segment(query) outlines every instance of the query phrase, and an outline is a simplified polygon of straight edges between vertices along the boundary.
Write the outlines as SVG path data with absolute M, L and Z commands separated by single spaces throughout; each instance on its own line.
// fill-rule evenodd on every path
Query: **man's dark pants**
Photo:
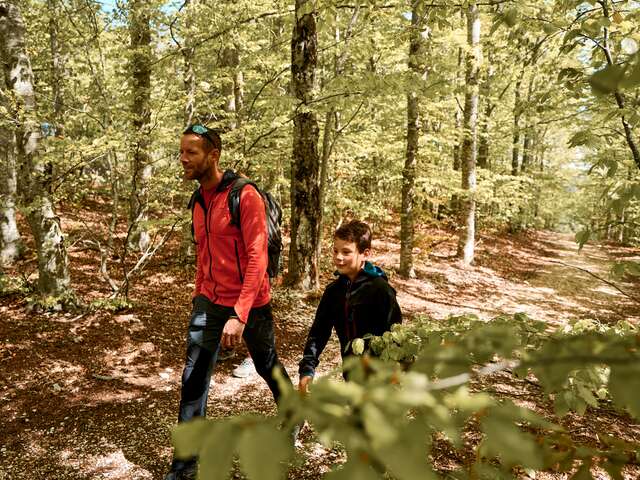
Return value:
M 205 297 L 199 296 L 194 299 L 192 313 L 188 332 L 186 362 L 182 377 L 181 397 L 178 422 L 184 422 L 192 418 L 206 415 L 206 407 L 211 375 L 214 370 L 223 329 L 230 315 L 235 315 L 233 308 L 213 304 Z M 279 361 L 275 347 L 273 320 L 270 303 L 264 306 L 252 309 L 243 333 L 243 337 L 258 374 L 267 382 L 277 404 L 280 396 L 280 389 L 273 375 L 274 368 L 279 367 L 286 380 L 290 382 L 287 372 Z M 193 464 L 194 460 L 184 461 L 173 459 L 172 471 L 181 470 Z

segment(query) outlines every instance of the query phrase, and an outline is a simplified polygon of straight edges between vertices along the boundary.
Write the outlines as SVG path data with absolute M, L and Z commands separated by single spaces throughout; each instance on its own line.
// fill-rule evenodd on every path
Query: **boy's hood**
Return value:
M 379 267 L 375 265 L 368 261 L 366 261 L 362 270 L 360 270 L 359 274 L 355 281 L 357 283 L 359 279 L 374 278 L 381 277 L 388 281 L 388 278 L 383 270 Z M 334 275 L 338 276 L 343 277 L 338 271 L 334 271 Z

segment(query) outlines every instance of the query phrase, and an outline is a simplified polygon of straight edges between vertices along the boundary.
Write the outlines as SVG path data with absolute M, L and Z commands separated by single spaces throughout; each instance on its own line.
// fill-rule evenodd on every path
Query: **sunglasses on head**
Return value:
M 212 143 L 210 144 L 216 145 L 216 143 L 213 139 L 209 134 L 209 132 L 215 132 L 207 127 L 201 124 L 193 124 L 184 130 L 183 134 L 193 133 L 204 137 L 208 139 Z

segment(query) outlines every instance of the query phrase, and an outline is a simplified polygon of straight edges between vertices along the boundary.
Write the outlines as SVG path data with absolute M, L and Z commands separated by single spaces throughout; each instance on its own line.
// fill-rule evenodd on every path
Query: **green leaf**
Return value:
M 594 93 L 603 94 L 609 94 L 613 93 L 619 89 L 619 86 L 624 77 L 625 68 L 615 65 L 607 65 L 605 68 L 593 74 L 589 79 L 589 83 Z
M 402 434 L 398 441 L 384 447 L 376 452 L 379 458 L 383 461 L 394 477 L 400 480 L 406 480 L 423 479 L 427 480 L 437 478 L 431 467 L 427 462 L 427 457 L 428 437 L 425 429 L 419 422 L 414 420 L 402 429 Z
M 593 480 L 593 476 L 592 476 L 590 471 L 591 465 L 591 459 L 586 459 L 588 460 L 584 460 L 581 466 L 575 474 L 571 478 L 571 480 Z
M 505 24 L 509 27 L 513 27 L 516 25 L 518 18 L 518 13 L 517 8 L 513 7 L 506 10 L 503 15 L 504 21 Z
M 540 469 L 544 468 L 542 452 L 540 448 L 529 434 L 523 432 L 514 424 L 512 419 L 498 414 L 494 415 L 498 410 L 493 410 L 492 415 L 482 418 L 482 430 L 486 437 L 482 443 L 482 448 L 483 452 L 499 457 L 501 463 L 507 466 L 521 465 L 529 468 Z
M 214 427 L 213 423 L 203 418 L 196 418 L 187 422 L 177 424 L 172 430 L 172 439 L 175 450 L 175 457 L 181 459 L 188 459 L 198 455 L 208 432 Z
M 199 456 L 198 475 L 198 479 L 217 480 L 225 480 L 229 477 L 229 473 L 231 469 L 236 442 L 235 441 L 238 437 L 238 427 L 228 422 L 219 422 L 213 425 L 213 428 L 205 440 Z
M 590 237 L 591 233 L 591 232 L 588 228 L 586 229 L 581 231 L 577 233 L 575 239 L 579 246 L 579 249 L 582 249 L 583 247 L 588 241 Z
M 370 438 L 374 448 L 380 448 L 390 444 L 397 439 L 400 433 L 397 428 L 390 424 L 386 416 L 378 407 L 371 403 L 367 403 L 362 408 L 362 416 L 365 429 Z
M 636 392 L 640 391 L 640 362 L 636 359 L 629 359 L 629 365 L 612 365 L 609 380 L 609 390 L 615 403 L 623 407 L 627 407 L 630 413 L 636 418 L 640 418 L 640 395 Z
M 360 355 L 364 352 L 365 344 L 364 340 L 361 338 L 357 338 L 353 340 L 352 345 L 352 352 L 356 355 Z
M 277 428 L 271 423 L 260 423 L 244 430 L 238 444 L 238 452 L 242 469 L 251 480 L 276 480 L 282 477 L 287 467 L 287 461 L 290 457 L 293 445 L 288 439 L 287 432 Z

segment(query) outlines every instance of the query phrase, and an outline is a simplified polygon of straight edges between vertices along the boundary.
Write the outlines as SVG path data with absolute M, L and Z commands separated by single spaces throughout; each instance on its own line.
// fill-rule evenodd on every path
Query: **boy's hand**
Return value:
M 304 376 L 300 378 L 298 389 L 300 393 L 304 395 L 308 394 L 308 388 L 309 384 L 311 384 L 313 380 L 313 376 Z
M 228 348 L 233 348 L 241 343 L 243 331 L 245 326 L 237 317 L 231 316 L 227 321 L 223 329 L 221 342 L 223 347 Z

